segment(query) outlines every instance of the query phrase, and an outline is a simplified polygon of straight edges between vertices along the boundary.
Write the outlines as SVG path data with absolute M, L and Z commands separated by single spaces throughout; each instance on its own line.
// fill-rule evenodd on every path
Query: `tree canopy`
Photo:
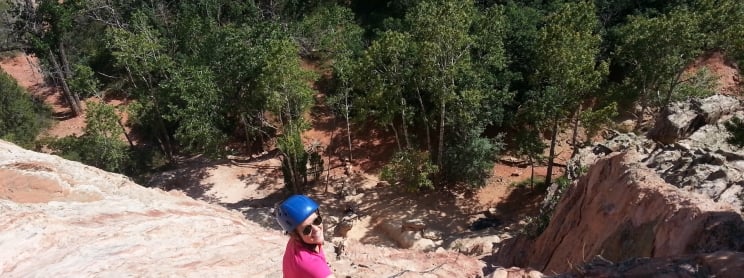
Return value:
M 81 138 L 70 138 L 58 148 L 79 153 L 83 147 L 93 147 L 112 158 L 77 157 L 119 171 L 125 171 L 137 146 L 115 143 L 121 127 L 112 107 L 94 105 L 82 112 L 81 99 L 114 95 L 129 99 L 130 124 L 153 153 L 158 153 L 174 164 L 178 155 L 194 154 L 221 155 L 237 144 L 250 151 L 276 147 L 281 151 L 288 188 L 300 190 L 309 153 L 301 138 L 313 100 L 312 82 L 323 77 L 323 91 L 337 118 L 344 120 L 349 150 L 352 142 L 352 127 L 373 126 L 391 131 L 398 146 L 384 176 L 394 183 L 415 183 L 414 188 L 438 188 L 451 184 L 484 185 L 490 176 L 494 161 L 506 150 L 528 158 L 532 163 L 553 165 L 555 135 L 568 126 L 595 131 L 620 111 L 634 110 L 636 103 L 643 108 L 640 114 L 657 111 L 675 99 L 712 93 L 711 74 L 704 70 L 691 74 L 684 73 L 695 59 L 707 53 L 719 52 L 732 60 L 744 61 L 744 2 L 733 0 L 618 1 L 598 0 L 564 1 L 465 1 L 443 0 L 378 1 L 248 1 L 220 0 L 177 2 L 127 0 L 65 1 L 41 0 L 36 7 L 28 1 L 0 5 L 3 27 L 2 49 L 28 52 L 40 58 L 46 76 L 64 92 L 65 101 L 73 114 L 88 113 L 90 129 Z M 4 95 L 0 136 L 31 144 L 43 122 L 35 115 L 43 110 L 2 78 L 10 93 Z M 325 74 L 318 75 L 302 68 L 301 63 L 315 63 Z M 541 149 L 550 147 L 544 162 Z

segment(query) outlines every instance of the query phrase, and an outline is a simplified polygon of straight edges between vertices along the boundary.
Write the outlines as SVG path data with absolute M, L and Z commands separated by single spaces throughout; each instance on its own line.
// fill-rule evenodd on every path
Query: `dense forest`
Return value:
M 47 147 L 61 155 L 112 171 L 134 175 L 155 167 L 173 163 L 180 154 L 224 155 L 226 144 L 238 142 L 253 151 L 269 145 L 276 146 L 281 154 L 286 185 L 293 191 L 301 190 L 308 160 L 318 160 L 301 142 L 301 132 L 309 127 L 305 116 L 313 103 L 312 80 L 323 84 L 329 106 L 346 127 L 369 125 L 389 130 L 397 144 L 397 152 L 381 173 L 383 178 L 413 190 L 453 184 L 484 185 L 497 155 L 507 149 L 533 161 L 545 161 L 549 167 L 546 184 L 550 183 L 557 133 L 572 131 L 574 147 L 580 144 L 575 134 L 579 128 L 593 134 L 620 114 L 631 114 L 641 123 L 644 114 L 655 113 L 672 101 L 711 94 L 716 77 L 704 68 L 693 74 L 685 71 L 695 59 L 712 52 L 722 53 L 732 63 L 744 63 L 744 2 L 737 0 L 516 0 L 504 1 L 406 0 L 402 1 L 246 0 L 141 1 L 137 0 L 30 0 L 0 3 L 2 22 L 0 50 L 31 53 L 39 58 L 49 81 L 61 88 L 73 115 L 82 115 L 81 99 L 114 95 L 132 100 L 128 108 L 129 122 L 145 143 L 136 145 L 120 139 L 124 129 L 112 105 L 89 103 L 85 112 L 87 126 L 83 136 L 33 142 L 48 118 L 38 101 L 30 100 L 7 75 L 1 75 L 0 137 L 33 148 Z M 301 68 L 301 59 L 321 66 L 329 75 L 319 75 Z M 734 130 L 742 122 L 731 123 Z

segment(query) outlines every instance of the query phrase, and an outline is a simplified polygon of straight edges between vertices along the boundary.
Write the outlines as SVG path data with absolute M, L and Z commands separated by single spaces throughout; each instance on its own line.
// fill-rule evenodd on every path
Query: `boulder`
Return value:
M 423 251 L 433 251 L 442 244 L 442 240 L 434 240 L 426 237 L 425 239 L 423 229 L 404 229 L 404 224 L 408 221 L 392 220 L 384 220 L 376 227 L 396 243 L 398 247 L 406 249 L 411 249 Z M 410 222 L 420 224 L 424 222 L 412 221 Z M 418 228 L 420 225 L 416 225 Z
M 499 267 L 493 272 L 485 276 L 487 278 L 538 278 L 547 277 L 547 276 L 537 271 L 529 269 L 525 269 L 514 267 L 508 268 Z
M 481 236 L 458 238 L 454 240 L 446 246 L 448 250 L 456 251 L 471 256 L 475 256 L 490 255 L 493 250 L 493 245 L 501 242 L 501 237 L 494 235 L 490 235 L 488 236 Z
M 715 95 L 701 100 L 697 99 L 692 99 L 688 101 L 672 103 L 664 110 L 662 114 L 657 120 L 653 128 L 648 132 L 648 136 L 654 140 L 663 144 L 671 144 L 689 136 L 704 125 L 717 122 L 722 116 L 730 114 L 741 109 L 741 104 L 736 98 L 724 95 Z

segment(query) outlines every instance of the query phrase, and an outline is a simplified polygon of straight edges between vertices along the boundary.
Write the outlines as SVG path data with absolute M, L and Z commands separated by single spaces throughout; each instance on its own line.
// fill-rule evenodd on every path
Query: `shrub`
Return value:
M 51 122 L 51 110 L 39 101 L 34 101 L 32 97 L 21 88 L 13 78 L 4 72 L 0 71 L 0 139 L 9 141 L 29 149 L 33 148 L 34 141 L 38 134 L 49 126 Z
M 424 189 L 433 189 L 434 185 L 430 177 L 437 172 L 437 166 L 431 163 L 429 152 L 408 149 L 395 153 L 392 159 L 388 164 L 384 166 L 381 172 L 381 179 L 388 182 L 393 185 L 401 186 L 408 191 L 414 192 Z
M 49 146 L 59 155 L 67 159 L 77 161 L 109 171 L 120 173 L 124 173 L 132 164 L 128 146 L 120 137 L 122 131 L 117 123 L 118 117 L 115 113 L 113 106 L 95 103 L 89 103 L 86 113 L 86 126 L 84 134 L 80 137 L 70 136 L 65 137 L 52 141 Z
M 563 176 L 555 180 L 557 187 L 553 194 L 548 194 L 543 202 L 543 206 L 541 207 L 540 212 L 537 216 L 529 216 L 524 220 L 528 223 L 522 228 L 521 233 L 531 238 L 535 238 L 541 234 L 547 227 L 550 221 L 556 206 L 571 183 L 567 177 Z
M 444 155 L 444 173 L 448 182 L 459 183 L 464 183 L 476 187 L 484 186 L 487 180 L 491 175 L 496 156 L 503 148 L 502 140 L 503 136 L 500 135 L 493 139 L 476 136 L 469 136 L 463 141 L 456 144 L 450 144 Z

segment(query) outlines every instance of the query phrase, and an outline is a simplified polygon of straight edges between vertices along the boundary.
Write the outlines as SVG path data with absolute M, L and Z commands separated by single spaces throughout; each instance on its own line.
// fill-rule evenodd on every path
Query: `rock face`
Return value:
M 192 199 L 179 192 L 165 192 L 159 189 L 145 188 L 134 183 L 124 176 L 110 173 L 54 156 L 28 151 L 0 140 L 0 248 L 0 277 L 85 277 L 89 276 L 176 277 L 281 277 L 281 259 L 287 239 L 280 231 L 268 229 L 246 219 L 241 213 Z M 350 242 L 337 257 L 334 246 L 329 243 L 324 250 L 337 277 L 376 277 L 400 274 L 404 277 L 473 277 L 482 274 L 482 262 L 453 252 L 425 253 L 409 250 L 396 250 Z
M 649 131 L 649 137 L 663 144 L 671 144 L 682 138 L 686 138 L 703 126 L 708 124 L 715 123 L 724 116 L 732 113 L 741 108 L 741 104 L 736 98 L 723 95 L 716 95 L 700 100 L 694 99 L 689 101 L 673 103 L 665 110 L 662 116 L 657 119 L 653 129 Z
M 662 274 L 665 277 L 741 277 L 741 271 L 744 270 L 744 253 L 736 252 L 721 251 L 713 253 L 664 258 L 636 258 L 617 263 L 611 262 L 599 257 L 569 273 L 557 276 L 562 278 L 575 277 L 657 277 Z
M 744 196 L 744 150 L 727 143 L 729 135 L 723 124 L 734 116 L 744 119 L 744 113 L 737 99 L 726 96 L 714 96 L 703 100 L 693 100 L 673 104 L 666 114 L 649 133 L 649 137 L 654 138 L 656 142 L 631 134 L 619 134 L 608 141 L 590 148 L 581 149 L 573 161 L 574 169 L 568 171 L 575 177 L 579 176 L 577 168 L 590 166 L 599 158 L 612 152 L 635 151 L 642 154 L 638 161 L 652 169 L 663 179 L 670 184 L 687 191 L 699 193 L 717 202 L 730 204 L 737 210 L 741 212 Z M 698 120 L 680 121 L 678 119 L 694 119 Z M 690 109 L 676 109 L 684 106 Z M 667 141 L 660 138 L 674 138 Z M 677 119 L 675 125 L 671 119 Z
M 581 272 L 574 272 L 571 277 L 598 276 L 643 276 L 654 271 L 668 270 L 672 277 L 689 277 L 716 274 L 726 278 L 744 271 L 744 221 L 741 214 L 744 180 L 744 150 L 727 144 L 728 133 L 722 125 L 732 117 L 744 117 L 740 103 L 737 99 L 725 96 L 715 96 L 702 100 L 693 100 L 672 105 L 648 135 L 650 139 L 632 134 L 618 134 L 609 141 L 579 150 L 579 154 L 569 162 L 567 172 L 574 182 L 560 200 L 546 229 L 535 239 L 520 237 L 511 239 L 501 245 L 494 259 L 496 265 L 530 267 L 548 273 L 563 273 L 585 263 L 595 256 L 602 255 L 605 263 L 595 261 L 586 265 Z M 711 252 L 728 252 L 737 259 L 716 258 Z M 725 260 L 736 272 L 714 267 Z M 696 266 L 704 269 L 680 273 Z
M 723 250 L 744 251 L 744 222 L 741 215 L 729 205 L 716 203 L 698 194 L 679 190 L 668 184 L 640 162 L 643 155 L 632 150 L 625 153 L 616 153 L 600 160 L 567 191 L 556 208 L 550 223 L 544 232 L 533 241 L 521 237 L 502 246 L 497 255 L 496 264 L 507 266 L 528 266 L 547 273 L 563 273 L 597 255 L 601 255 L 613 262 L 636 257 L 666 257 L 684 254 L 706 253 Z

